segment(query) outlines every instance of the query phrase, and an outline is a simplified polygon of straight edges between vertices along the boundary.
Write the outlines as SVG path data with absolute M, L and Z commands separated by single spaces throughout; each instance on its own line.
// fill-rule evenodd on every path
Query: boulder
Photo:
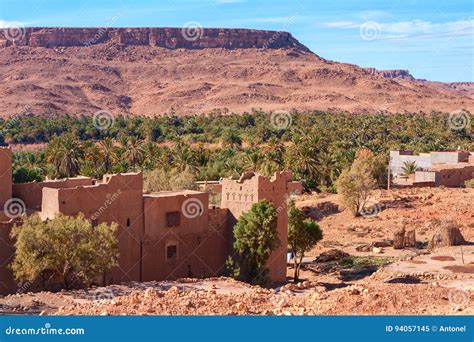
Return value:
M 429 242 L 428 249 L 435 249 L 439 247 L 453 246 L 465 244 L 466 241 L 463 236 L 460 230 L 460 225 L 453 221 L 448 221 L 440 224 L 437 230 Z

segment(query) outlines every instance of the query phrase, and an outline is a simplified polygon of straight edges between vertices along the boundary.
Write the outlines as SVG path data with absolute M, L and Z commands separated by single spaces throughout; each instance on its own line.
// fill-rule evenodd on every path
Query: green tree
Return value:
M 47 158 L 55 167 L 57 176 L 61 178 L 78 176 L 80 168 L 80 163 L 83 157 L 83 151 L 80 143 L 71 135 L 66 135 L 68 136 L 54 138 L 52 142 L 48 145 L 47 154 Z
M 108 225 L 104 223 L 94 226 L 81 214 L 75 217 L 60 215 L 53 219 L 44 222 L 36 215 L 28 217 L 21 226 L 16 226 L 12 229 L 11 236 L 15 241 L 15 257 L 11 266 L 16 279 L 23 281 L 28 281 L 32 282 L 38 279 L 43 279 L 44 284 L 58 284 L 62 287 L 67 289 L 80 284 L 88 286 L 95 281 L 105 272 L 111 268 L 118 265 L 118 244 L 115 234 L 117 224 Z
M 252 205 L 251 209 L 240 217 L 234 228 L 234 242 L 233 244 L 234 250 L 237 254 L 237 262 L 242 279 L 253 284 L 265 284 L 268 279 L 268 270 L 266 265 L 271 253 L 280 243 L 277 232 L 277 213 L 274 207 L 269 201 L 263 200 Z
M 131 168 L 136 171 L 139 164 L 141 164 L 144 158 L 144 146 L 142 141 L 133 136 L 128 139 L 123 138 L 121 142 L 122 146 L 123 156 L 128 163 Z
M 306 219 L 301 211 L 295 207 L 294 201 L 291 201 L 289 205 L 288 216 L 288 244 L 293 254 L 294 266 L 294 283 L 298 282 L 301 267 L 304 256 L 310 250 L 322 239 L 323 235 L 322 231 L 318 224 L 312 219 Z
M 36 182 L 41 182 L 43 179 L 41 175 L 39 174 L 34 170 L 28 169 L 24 167 L 18 167 L 20 168 L 15 168 L 13 172 L 13 182 L 16 183 L 24 183 L 38 181 Z
M 118 159 L 116 151 L 118 149 L 114 146 L 114 142 L 110 137 L 106 137 L 104 140 L 100 141 L 99 146 L 100 151 L 102 158 L 103 164 L 103 168 L 105 173 L 110 173 L 111 169 L 112 163 Z
M 343 204 L 352 211 L 355 216 L 359 216 L 370 198 L 372 191 L 377 186 L 377 182 L 374 176 L 373 164 L 372 159 L 373 155 L 368 150 L 363 150 L 358 152 L 358 156 L 350 168 L 343 171 L 337 181 L 337 190 L 341 197 Z
M 404 177 L 408 177 L 413 174 L 414 174 L 418 167 L 415 161 L 405 161 L 402 168 Z
M 234 130 L 233 129 L 230 129 L 226 130 L 222 138 L 222 142 L 224 146 L 234 149 L 240 148 L 242 145 L 242 140 L 238 133 Z
M 144 187 L 145 191 L 152 192 L 167 191 L 190 190 L 197 190 L 196 182 L 196 178 L 194 174 L 188 168 L 182 171 L 178 169 L 171 169 L 168 171 L 164 169 L 160 168 L 145 172 L 144 179 Z

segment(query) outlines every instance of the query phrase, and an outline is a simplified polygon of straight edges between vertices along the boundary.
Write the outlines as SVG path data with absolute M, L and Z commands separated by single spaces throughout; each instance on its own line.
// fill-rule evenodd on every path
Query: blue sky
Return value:
M 29 26 L 182 26 L 190 21 L 197 22 L 204 27 L 227 27 L 250 28 L 288 31 L 317 54 L 328 59 L 381 69 L 408 69 L 415 77 L 441 81 L 474 81 L 474 0 L 447 0 L 443 1 L 413 0 L 400 1 L 394 0 L 380 1 L 364 0 L 300 0 L 286 1 L 205 0 L 171 1 L 124 0 L 0 0 L 0 26 L 7 26 L 16 21 Z

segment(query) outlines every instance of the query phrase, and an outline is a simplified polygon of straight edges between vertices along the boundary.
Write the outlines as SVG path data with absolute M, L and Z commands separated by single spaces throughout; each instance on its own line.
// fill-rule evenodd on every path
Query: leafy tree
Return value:
M 372 154 L 365 151 L 360 151 L 356 159 L 350 168 L 343 171 L 337 181 L 337 190 L 341 197 L 342 201 L 352 212 L 355 216 L 359 216 L 367 203 L 373 190 L 377 184 L 376 180 L 373 175 L 374 171 L 373 169 Z
M 309 251 L 322 239 L 323 235 L 322 231 L 318 224 L 313 219 L 305 219 L 301 211 L 295 207 L 294 201 L 291 201 L 289 206 L 288 215 L 288 244 L 293 254 L 294 266 L 294 283 L 298 282 L 303 258 L 305 254 Z
M 274 207 L 269 201 L 263 200 L 252 205 L 251 209 L 240 217 L 234 228 L 234 242 L 233 244 L 234 250 L 237 254 L 237 262 L 242 279 L 253 284 L 263 284 L 267 282 L 268 278 L 268 271 L 266 264 L 272 251 L 277 248 L 280 243 L 277 232 L 277 213 Z
M 33 169 L 33 170 L 25 168 L 26 167 L 18 167 L 20 168 L 15 168 L 13 172 L 13 182 L 16 183 L 24 183 L 38 181 L 36 182 L 41 182 L 43 179 L 41 175 L 37 173 L 37 171 Z
M 16 251 L 12 266 L 15 277 L 19 280 L 32 282 L 38 279 L 43 279 L 44 284 L 58 284 L 62 287 L 68 289 L 79 284 L 89 285 L 105 272 L 118 264 L 118 244 L 115 234 L 117 224 L 108 225 L 104 223 L 94 226 L 81 214 L 76 217 L 60 215 L 55 218 L 45 222 L 41 221 L 38 215 L 27 217 L 21 226 L 16 226 L 12 229 L 11 236 L 16 240 L 15 245 Z

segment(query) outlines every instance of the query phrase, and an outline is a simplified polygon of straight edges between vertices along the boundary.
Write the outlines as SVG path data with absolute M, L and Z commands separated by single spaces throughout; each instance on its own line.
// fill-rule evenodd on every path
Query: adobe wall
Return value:
M 13 273 L 9 266 L 13 260 L 14 256 L 14 247 L 13 242 L 10 238 L 9 234 L 10 234 L 13 223 L 8 223 L 9 219 L 0 210 L 0 295 L 4 295 L 15 292 L 17 289 L 17 284 L 14 280 Z
M 465 187 L 465 181 L 469 180 L 474 178 L 474 165 L 467 165 L 462 168 L 448 169 L 444 169 L 437 171 L 436 176 L 436 185 L 438 186 L 442 185 L 448 187 Z
M 260 201 L 265 199 L 271 202 L 276 209 L 278 218 L 277 227 L 278 235 L 280 240 L 280 244 L 277 249 L 273 251 L 267 263 L 270 272 L 269 275 L 270 279 L 276 282 L 282 282 L 286 280 L 287 264 L 288 229 L 288 224 L 287 201 L 289 193 L 293 190 L 294 184 L 291 184 L 292 176 L 291 172 L 278 172 L 270 179 L 263 177 L 259 178 L 258 199 Z
M 73 188 L 56 189 L 48 188 L 43 188 L 42 211 L 40 216 L 44 219 L 53 217 L 59 213 L 73 216 L 82 213 L 87 218 L 98 224 L 103 222 L 110 223 L 115 222 L 119 225 L 117 233 L 120 254 L 119 267 L 114 269 L 106 278 L 106 283 L 119 283 L 125 281 L 140 280 L 140 272 L 139 265 L 141 245 L 143 230 L 143 174 L 128 173 L 104 176 L 103 183 L 90 186 L 81 186 Z
M 161 193 L 154 195 L 144 195 L 144 216 L 145 232 L 142 263 L 142 269 L 143 281 L 162 279 L 175 279 L 185 277 L 206 277 L 218 275 L 224 265 L 227 253 L 225 234 L 225 226 L 216 229 L 215 223 L 221 219 L 224 211 L 217 213 L 214 209 L 209 211 L 208 204 L 209 193 L 193 191 L 184 191 L 171 193 Z M 177 255 L 172 258 L 167 255 L 169 246 L 176 246 Z M 212 217 L 212 225 L 209 224 L 209 217 Z M 168 221 L 172 216 L 174 220 Z
M 437 151 L 435 152 L 431 152 L 430 156 L 431 158 L 431 163 L 434 164 L 442 163 L 447 164 L 456 164 L 460 162 L 467 162 L 467 161 L 469 157 L 470 153 L 465 151 Z
M 22 199 L 28 209 L 41 210 L 42 204 L 43 188 L 70 188 L 80 186 L 88 186 L 93 184 L 93 179 L 86 177 L 79 177 L 75 178 L 57 180 L 53 180 L 41 182 L 35 182 L 27 183 L 13 184 L 13 189 L 12 194 L 14 198 Z
M 222 185 L 219 181 L 215 181 L 211 182 L 202 181 L 200 182 L 196 182 L 200 191 L 203 191 L 208 192 L 212 194 L 220 194 L 222 191 Z
M 432 165 L 430 154 L 424 154 L 416 155 L 410 154 L 406 151 L 404 151 L 401 154 L 400 151 L 390 151 L 390 170 L 393 175 L 399 175 L 403 173 L 404 162 L 415 162 L 418 168 L 429 169 Z
M 12 153 L 10 147 L 0 147 L 0 208 L 3 209 L 5 202 L 12 198 Z
M 436 172 L 434 171 L 415 171 L 415 177 L 414 181 L 418 183 L 425 182 L 435 182 L 436 180 Z
M 271 179 L 251 172 L 243 174 L 238 181 L 227 179 L 222 180 L 222 197 L 221 208 L 228 208 L 231 215 L 228 224 L 232 226 L 241 214 L 249 210 L 254 203 L 265 199 L 271 202 L 277 210 L 278 216 L 277 230 L 280 241 L 280 245 L 272 254 L 269 259 L 267 266 L 270 272 L 270 279 L 275 282 L 281 282 L 286 280 L 287 258 L 288 223 L 287 206 L 286 200 L 289 193 L 301 190 L 301 184 L 291 181 L 292 177 L 291 172 L 277 172 Z
M 221 208 L 228 208 L 229 212 L 237 219 L 243 213 L 249 210 L 252 205 L 258 201 L 258 193 L 259 179 L 260 175 L 254 175 L 251 173 L 244 173 L 239 180 L 223 179 L 222 181 L 222 185 Z

